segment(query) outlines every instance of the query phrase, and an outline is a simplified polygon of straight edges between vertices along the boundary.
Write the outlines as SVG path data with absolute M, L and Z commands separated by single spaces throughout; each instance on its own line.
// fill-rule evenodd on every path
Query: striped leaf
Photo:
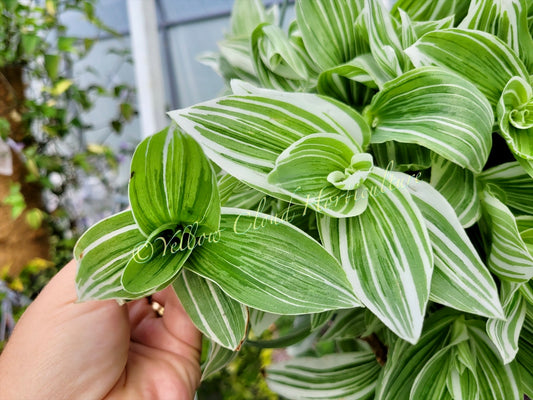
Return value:
M 421 399 L 442 400 L 452 400 L 453 398 L 450 393 L 448 383 L 449 379 L 449 375 L 452 371 L 454 364 L 454 345 L 449 345 L 436 352 L 430 360 L 422 367 L 415 380 L 411 389 L 410 399 L 415 400 Z M 458 397 L 461 398 L 472 398 L 470 397 Z
M 335 0 L 317 0 L 313 1 L 300 0 L 296 1 L 296 18 L 306 49 L 313 60 L 323 71 L 344 63 L 354 58 L 357 47 L 356 42 L 356 33 L 353 25 L 363 7 L 363 0 L 348 0 L 340 2 Z
M 384 89 L 374 97 L 371 104 L 365 111 L 365 116 L 374 129 L 371 143 L 381 143 L 392 140 L 404 143 L 414 143 L 427 148 L 460 166 L 479 173 L 487 160 L 492 142 L 493 113 L 486 99 L 472 84 L 453 73 L 437 67 L 423 67 L 408 72 L 385 85 Z
M 402 171 L 403 172 L 411 170 L 412 171 L 427 169 L 431 166 L 431 152 L 426 148 L 416 144 L 391 141 L 380 143 L 375 143 L 371 145 L 371 150 L 377 165 L 388 170 Z
M 518 343 L 520 334 L 526 313 L 526 302 L 519 289 L 520 284 L 510 283 L 503 281 L 502 283 L 501 298 L 505 314 L 505 319 L 488 319 L 486 329 L 488 335 L 498 350 L 504 364 L 510 363 L 515 357 L 518 351 Z
M 460 21 L 467 13 L 469 1 L 460 0 L 447 0 L 431 1 L 409 0 L 399 0 L 394 3 L 392 12 L 396 17 L 400 10 L 404 10 L 411 18 L 417 21 L 433 21 L 452 16 L 455 16 L 456 21 Z
M 522 391 L 531 398 L 533 395 L 533 308 L 530 303 L 527 309 L 526 316 L 519 342 L 519 350 L 516 359 L 516 364 L 520 374 L 521 387 Z
M 405 400 L 410 399 L 410 393 L 413 383 L 423 367 L 431 360 L 433 356 L 450 343 L 450 332 L 452 324 L 457 317 L 456 313 L 448 309 L 444 309 L 434 314 L 425 321 L 424 330 L 418 342 L 414 346 L 402 340 L 396 341 L 389 349 L 388 358 L 377 386 L 375 400 Z
M 490 33 L 498 37 L 510 47 L 515 53 L 520 55 L 526 66 L 530 67 L 533 60 L 533 41 L 529 32 L 527 17 L 527 0 L 472 0 L 467 14 L 461 22 L 459 28 L 478 30 Z
M 276 159 L 286 148 L 299 139 L 309 134 L 325 132 L 338 134 L 364 148 L 368 144 L 370 137 L 370 129 L 359 114 L 347 106 L 334 100 L 312 94 L 278 92 L 273 90 L 259 89 L 237 83 L 233 86 L 236 91 L 242 94 L 224 97 L 181 110 L 172 111 L 168 114 L 183 129 L 200 143 L 210 158 L 223 169 L 245 183 L 273 196 L 287 198 L 277 186 L 268 183 L 267 174 L 274 168 Z M 251 90 L 253 94 L 243 94 Z
M 216 343 L 209 341 L 209 346 L 207 355 L 206 360 L 201 366 L 202 372 L 201 381 L 204 381 L 212 375 L 220 370 L 230 363 L 234 359 L 235 359 L 238 353 L 230 350 Z
M 371 52 L 377 63 L 388 77 L 389 80 L 401 75 L 403 71 L 407 69 L 409 61 L 403 52 L 402 45 L 393 24 L 393 20 L 381 0 L 365 0 L 364 19 L 368 33 Z
M 422 181 L 414 182 L 407 186 L 416 205 L 422 214 L 426 225 L 433 250 L 435 266 L 432 281 L 430 299 L 434 301 L 465 312 L 496 318 L 503 318 L 503 311 L 499 301 L 497 288 L 490 273 L 476 251 L 451 206 L 441 194 L 430 185 Z
M 499 193 L 502 193 L 504 197 L 503 201 L 511 210 L 516 210 L 520 213 L 525 213 L 533 215 L 533 203 L 531 200 L 533 197 L 533 178 L 522 168 L 518 162 L 509 162 L 489 169 L 480 174 L 478 178 L 482 183 L 495 185 L 500 189 Z
M 521 238 L 524 242 L 529 253 L 533 255 L 533 216 L 529 215 L 516 216 L 516 222 L 519 233 Z M 530 286 L 533 284 L 530 280 Z
M 267 383 L 270 389 L 286 398 L 304 400 L 310 399 L 317 400 L 321 399 L 328 400 L 336 399 L 351 400 L 372 398 L 380 368 L 373 353 L 369 350 L 367 351 L 326 355 L 319 358 L 303 357 L 271 365 L 267 369 Z
M 500 133 L 507 143 L 512 153 L 518 158 L 533 164 L 533 90 L 529 82 L 529 79 L 525 80 L 519 77 L 514 77 L 506 85 L 497 107 L 497 115 L 500 129 Z
M 370 53 L 363 54 L 344 64 L 336 66 L 322 72 L 319 76 L 317 85 L 317 89 L 320 94 L 326 95 L 337 99 L 348 104 L 366 104 L 375 89 L 381 88 L 390 79 L 377 63 L 375 59 Z
M 279 316 L 281 315 L 269 313 L 255 309 L 249 307 L 249 316 L 250 328 L 254 335 L 258 337 L 281 317 Z
M 313 239 L 287 222 L 275 217 L 253 211 L 223 208 L 221 220 L 221 233 L 217 243 L 206 243 L 196 248 L 187 262 L 185 267 L 214 282 L 229 296 L 242 303 L 260 310 L 278 314 L 296 314 L 320 312 L 331 309 L 348 308 L 361 305 L 353 294 L 342 267 Z
M 533 305 L 533 281 L 529 281 L 529 282 L 530 283 L 521 285 L 520 290 L 524 299 L 531 305 Z
M 121 278 L 124 268 L 133 255 L 135 249 L 146 241 L 146 237 L 140 232 L 135 222 L 131 211 L 124 211 L 105 219 L 92 226 L 80 237 L 74 249 L 74 257 L 77 262 L 76 287 L 78 299 L 82 301 L 97 299 L 131 299 L 145 296 L 145 294 L 134 295 L 124 290 L 121 284 Z
M 521 237 L 515 218 L 507 206 L 504 205 L 497 197 L 492 194 L 487 187 L 481 194 L 483 216 L 487 222 L 491 243 L 488 265 L 491 270 L 503 280 L 515 282 L 525 282 L 529 280 L 533 277 L 533 256 L 529 253 L 527 245 Z
M 267 12 L 261 0 L 235 0 L 233 6 L 230 25 L 231 27 L 230 32 L 231 36 L 242 37 L 249 37 L 258 25 L 264 22 L 277 23 L 276 12 Z
M 529 75 L 526 68 L 516 53 L 497 37 L 485 32 L 461 29 L 448 29 L 428 33 L 422 37 L 412 46 L 405 50 L 415 66 L 436 65 L 451 70 L 474 84 L 487 98 L 492 106 L 496 106 L 507 83 L 515 75 L 527 80 Z
M 367 189 L 368 209 L 362 214 L 352 218 L 335 219 L 319 215 L 319 230 L 324 247 L 340 261 L 357 296 L 385 325 L 400 337 L 414 344 L 420 335 L 430 288 L 430 282 L 433 270 L 433 256 L 427 231 L 423 217 L 411 196 L 405 188 L 406 181 L 412 178 L 404 173 L 398 181 L 398 177 L 378 168 L 374 169 L 369 175 L 365 184 Z
M 275 167 L 268 176 L 269 183 L 278 186 L 290 194 L 292 198 L 298 200 L 318 212 L 335 217 L 347 217 L 361 214 L 366 208 L 368 201 L 360 197 L 364 189 L 363 184 L 373 166 L 372 155 L 365 153 L 360 153 L 361 149 L 339 135 L 329 134 L 313 134 L 302 138 L 291 145 L 277 158 Z
M 165 224 L 174 224 L 183 228 L 189 224 L 196 224 L 210 232 L 218 229 L 220 209 L 216 178 L 211 166 L 197 143 L 190 137 L 182 133 L 176 125 L 172 124 L 169 128 L 149 137 L 139 144 L 134 153 L 131 165 L 131 178 L 129 184 L 129 198 L 133 215 L 141 231 L 148 236 Z
M 478 383 L 480 400 L 507 399 L 519 399 L 520 396 L 517 379 L 510 365 L 503 365 L 496 348 L 487 335 L 484 328 L 484 321 L 468 321 L 469 343 L 471 347 L 471 351 L 474 355 L 477 363 L 476 368 L 476 375 Z
M 241 182 L 229 174 L 225 174 L 218 182 L 218 186 L 221 200 L 221 206 L 248 209 L 256 209 L 262 200 L 266 198 L 265 194 L 254 189 Z
M 365 317 L 365 312 L 369 312 L 367 310 L 360 308 L 354 308 L 356 309 L 340 310 L 336 313 L 335 317 L 324 333 L 320 338 L 322 340 L 333 340 L 352 339 L 355 337 L 363 336 L 367 328 Z
M 441 157 L 432 157 L 431 174 L 431 185 L 443 195 L 453 208 L 464 228 L 468 228 L 478 221 L 481 215 L 481 207 L 478 190 L 478 184 L 474 175 L 471 171 L 461 167 Z M 459 186 L 462 190 L 456 190 Z
M 220 59 L 217 66 L 218 72 L 228 80 L 231 79 L 241 79 L 255 84 L 259 84 L 253 62 L 249 37 L 232 37 L 218 42 L 218 47 L 220 51 Z
M 311 314 L 310 316 L 311 330 L 315 330 L 322 327 L 331 320 L 334 315 L 335 315 L 335 311 L 329 310 L 331 311 L 327 311 L 320 313 Z
M 308 68 L 301 54 L 298 47 L 294 47 L 289 39 L 282 29 L 276 25 L 268 24 L 265 23 L 258 26 L 251 35 L 251 44 L 254 67 L 260 82 L 263 87 L 288 91 L 303 91 L 311 85 Z
M 209 339 L 230 350 L 237 351 L 246 337 L 248 318 L 246 307 L 232 299 L 223 292 L 212 282 L 203 278 L 188 270 L 184 270 L 174 282 L 173 285 L 182 305 L 197 328 Z

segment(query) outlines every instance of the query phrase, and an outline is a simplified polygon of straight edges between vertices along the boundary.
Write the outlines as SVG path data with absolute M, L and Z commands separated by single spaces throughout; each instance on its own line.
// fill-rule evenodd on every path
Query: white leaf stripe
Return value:
M 303 357 L 272 365 L 267 368 L 267 382 L 270 389 L 285 397 L 295 399 L 344 399 L 348 400 L 363 399 L 371 397 L 374 391 L 380 368 L 373 353 L 369 351 L 365 352 L 334 354 L 323 356 L 319 358 Z
M 213 374 L 223 368 L 229 363 L 236 357 L 238 353 L 227 349 L 214 342 L 209 342 L 209 348 L 208 352 L 207 359 L 202 366 L 202 375 L 201 380 L 203 381 L 210 377 Z
M 131 211 L 125 211 L 107 218 L 101 221 L 86 231 L 78 241 L 74 249 L 74 256 L 78 265 L 76 277 L 76 288 L 79 300 L 84 301 L 93 299 L 110 298 L 126 299 L 138 297 L 125 291 L 120 283 L 120 278 L 126 264 L 131 257 L 135 248 L 147 239 L 137 228 Z
M 524 282 L 533 278 L 533 256 L 529 253 L 526 245 L 520 235 L 515 218 L 508 208 L 497 198 L 485 190 L 482 192 L 482 203 L 484 216 L 490 223 L 491 245 L 488 264 L 492 271 L 502 279 L 517 282 Z
M 275 217 L 256 212 L 245 210 L 223 208 L 220 240 L 216 243 L 207 243 L 195 249 L 185 266 L 204 277 L 217 283 L 229 296 L 242 303 L 260 310 L 280 314 L 294 314 L 319 312 L 331 309 L 348 308 L 361 305 L 352 292 L 341 267 L 314 239 L 285 221 Z
M 526 313 L 526 302 L 518 288 L 522 285 L 516 284 L 510 284 L 504 281 L 502 284 L 502 296 L 505 314 L 505 320 L 493 319 L 488 319 L 486 329 L 488 335 L 498 350 L 505 365 L 509 363 L 515 358 L 518 351 L 518 341 Z
M 392 140 L 405 143 L 415 143 L 425 147 L 465 168 L 477 172 L 481 171 L 488 157 L 492 141 L 491 135 L 494 116 L 490 105 L 484 97 L 472 84 L 453 73 L 436 67 L 426 67 L 413 70 L 386 84 L 383 90 L 374 97 L 371 104 L 365 111 L 366 118 L 374 128 L 372 143 L 380 143 Z
M 481 207 L 478 190 L 478 186 L 476 178 L 472 172 L 453 163 L 441 157 L 436 156 L 432 157 L 431 172 L 431 185 L 435 187 L 446 199 L 454 209 L 463 227 L 466 228 L 471 226 L 481 217 Z M 461 186 L 462 190 L 456 188 Z
M 225 295 L 214 283 L 203 278 L 188 270 L 183 270 L 173 285 L 182 304 L 197 328 L 211 340 L 230 350 L 237 350 L 245 339 L 248 316 L 244 306 Z
M 319 215 L 320 233 L 324 246 L 339 259 L 358 298 L 392 330 L 400 337 L 411 342 L 416 342 L 421 331 L 433 267 L 433 259 L 428 234 L 422 217 L 411 197 L 405 190 L 390 190 L 383 186 L 387 173 L 375 167 L 365 183 L 370 189 L 368 209 L 356 218 L 333 219 Z M 402 246 L 408 240 L 411 246 Z

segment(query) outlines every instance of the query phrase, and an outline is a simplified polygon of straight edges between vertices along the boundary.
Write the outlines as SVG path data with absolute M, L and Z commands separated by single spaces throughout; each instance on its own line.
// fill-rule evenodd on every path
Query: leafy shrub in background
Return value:
M 289 399 L 434 399 L 438 398 L 517 399 L 533 394 L 533 202 L 532 42 L 533 3 L 523 0 L 504 1 L 474 0 L 470 2 L 399 0 L 389 12 L 379 0 L 297 0 L 296 18 L 285 33 L 279 26 L 276 8 L 266 11 L 258 1 L 237 0 L 229 35 L 220 45 L 217 68 L 230 81 L 231 94 L 168 114 L 174 121 L 169 128 L 141 142 L 133 157 L 129 190 L 131 209 L 99 222 L 84 234 L 75 248 L 78 293 L 81 300 L 112 298 L 122 301 L 139 298 L 172 284 L 189 315 L 211 344 L 203 367 L 205 378 L 231 360 L 242 346 L 290 347 L 291 358 L 270 365 L 266 371 L 269 388 Z M 256 339 L 279 318 L 289 318 L 291 327 L 283 336 L 266 341 Z

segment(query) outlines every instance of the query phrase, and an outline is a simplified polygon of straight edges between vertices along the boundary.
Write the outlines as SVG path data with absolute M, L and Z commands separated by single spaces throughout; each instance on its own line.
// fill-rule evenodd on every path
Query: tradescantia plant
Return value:
M 519 399 L 533 393 L 533 91 L 530 75 L 533 71 L 533 2 L 522 0 L 423 1 L 398 0 L 390 11 L 378 0 L 296 0 L 296 20 L 282 31 L 276 7 L 266 11 L 258 0 L 236 0 L 230 29 L 217 54 L 207 58 L 230 83 L 228 95 L 171 113 L 172 125 L 140 143 L 132 160 L 129 194 L 131 209 L 97 223 L 81 237 L 74 251 L 79 266 L 76 281 L 80 300 L 113 298 L 122 301 L 139 298 L 172 284 L 189 315 L 211 344 L 204 366 L 204 377 L 225 366 L 242 346 L 286 347 L 309 337 L 292 352 L 299 356 L 267 367 L 269 388 L 290 399 Z M 257 338 L 282 316 L 292 316 L 295 327 L 284 336 L 265 342 Z

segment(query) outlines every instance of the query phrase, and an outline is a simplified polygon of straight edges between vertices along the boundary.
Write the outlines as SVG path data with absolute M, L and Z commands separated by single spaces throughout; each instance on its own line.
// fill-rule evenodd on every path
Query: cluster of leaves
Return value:
M 532 47 L 533 3 L 525 0 L 420 1 L 399 0 L 390 12 L 379 0 L 297 0 L 296 18 L 285 33 L 279 26 L 277 8 L 265 10 L 259 1 L 236 0 L 230 33 L 220 45 L 217 68 L 230 82 L 231 94 L 171 113 L 172 126 L 140 143 L 133 157 L 129 190 L 131 209 L 99 222 L 85 233 L 76 246 L 78 296 L 83 300 L 113 298 L 122 301 L 142 297 L 172 283 L 191 319 L 211 342 L 204 370 L 205 378 L 234 358 L 241 346 L 286 347 L 301 341 L 308 346 L 299 356 L 267 368 L 269 387 L 285 397 L 299 399 L 438 399 L 518 399 L 533 394 L 533 212 L 531 200 L 533 192 Z M 259 335 L 282 315 L 292 316 L 295 328 L 285 336 L 266 342 L 250 340 L 250 333 Z
M 0 71 L 10 68 L 20 68 L 29 87 L 15 99 L 10 112 L 10 119 L 1 118 L 1 140 L 10 141 L 11 147 L 21 152 L 27 172 L 24 180 L 36 183 L 49 192 L 59 205 L 48 212 L 35 208 L 26 213 L 26 222 L 36 229 L 45 221 L 52 232 L 54 261 L 61 265 L 67 261 L 74 243 L 69 237 L 76 236 L 76 224 L 65 208 L 68 202 L 66 189 L 76 185 L 82 171 L 87 174 L 102 176 L 102 168 L 97 168 L 99 164 L 112 169 L 116 164 L 116 157 L 108 147 L 88 142 L 84 132 L 94 127 L 83 115 L 91 109 L 98 98 L 107 97 L 114 98 L 119 104 L 116 118 L 110 122 L 109 130 L 119 132 L 124 122 L 131 120 L 133 113 L 131 104 L 133 93 L 132 87 L 123 84 L 107 87 L 99 85 L 81 86 L 72 75 L 74 64 L 88 55 L 97 39 L 68 36 L 68 31 L 63 16 L 69 13 L 76 13 L 104 33 L 115 35 L 113 31 L 104 25 L 94 12 L 95 0 L 59 0 L 29 1 L 5 0 L 0 5 Z M 12 206 L 12 217 L 17 218 L 27 207 L 20 185 L 14 182 L 8 197 L 2 200 L 4 204 Z M 22 122 L 23 127 L 14 137 L 11 132 L 10 121 Z M 13 83 L 5 81 L 8 86 Z

